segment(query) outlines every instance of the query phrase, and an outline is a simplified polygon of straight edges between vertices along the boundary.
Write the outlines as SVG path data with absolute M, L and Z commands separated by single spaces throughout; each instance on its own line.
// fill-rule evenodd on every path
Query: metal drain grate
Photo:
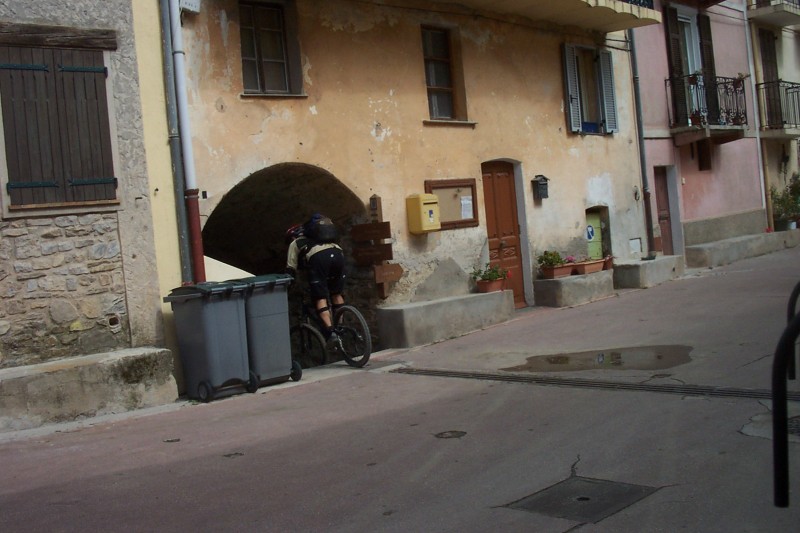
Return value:
M 658 489 L 651 487 L 574 476 L 507 506 L 511 508 L 584 523 L 596 523 L 630 506 L 648 496 Z
M 432 369 L 401 368 L 391 371 L 395 373 L 436 377 L 446 377 L 544 385 L 583 388 L 653 392 L 682 395 L 724 397 L 763 399 L 771 399 L 772 395 L 771 390 L 759 389 L 747 389 L 686 385 L 643 384 L 569 378 L 564 378 L 537 376 L 525 376 L 513 374 L 500 374 Z M 794 392 L 787 392 L 787 400 L 800 401 L 800 393 Z

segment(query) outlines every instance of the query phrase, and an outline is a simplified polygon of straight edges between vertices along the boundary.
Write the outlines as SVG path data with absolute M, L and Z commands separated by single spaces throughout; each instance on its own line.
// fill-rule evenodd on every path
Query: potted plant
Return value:
M 733 81 L 733 85 L 735 89 L 742 89 L 744 80 L 748 78 L 751 75 L 748 73 L 741 73 L 741 71 Z
M 776 230 L 782 230 L 793 229 L 792 226 L 796 227 L 796 223 L 800 215 L 800 176 L 795 172 L 784 189 L 779 189 L 773 185 L 770 189 L 772 204 L 773 217 Z
M 487 262 L 485 268 L 475 267 L 471 273 L 471 277 L 476 280 L 478 291 L 483 293 L 503 290 L 505 282 L 509 275 L 508 271 L 498 265 L 492 265 Z
M 559 277 L 572 275 L 574 267 L 574 257 L 570 256 L 563 258 L 558 251 L 545 251 L 536 258 L 543 278 L 548 279 L 553 279 Z M 566 259 L 570 259 L 569 263 Z
M 690 117 L 691 125 L 696 126 L 702 125 L 703 121 L 703 117 L 700 111 L 698 110 L 694 110 L 691 115 Z
M 689 75 L 688 77 L 688 81 L 690 85 L 697 85 L 702 75 L 702 70 L 696 70 L 696 71 Z

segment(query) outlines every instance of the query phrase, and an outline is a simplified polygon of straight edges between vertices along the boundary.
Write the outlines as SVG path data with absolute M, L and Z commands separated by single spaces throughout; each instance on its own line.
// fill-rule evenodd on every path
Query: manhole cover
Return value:
M 794 435 L 800 436 L 800 416 L 788 418 L 787 422 L 788 426 L 788 433 Z
M 657 488 L 574 476 L 548 488 L 508 505 L 508 507 L 584 523 L 596 523 L 631 505 L 655 492 Z

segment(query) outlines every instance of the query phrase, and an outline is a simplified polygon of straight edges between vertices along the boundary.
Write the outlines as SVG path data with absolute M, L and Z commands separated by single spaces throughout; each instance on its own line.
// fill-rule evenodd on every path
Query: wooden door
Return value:
M 487 225 L 488 242 L 490 263 L 509 270 L 510 276 L 505 287 L 514 291 L 515 308 L 525 307 L 523 275 L 520 251 L 520 238 L 513 165 L 505 162 L 491 162 L 482 164 L 483 185 Z
M 674 255 L 673 237 L 671 231 L 671 218 L 669 206 L 669 198 L 666 167 L 655 167 L 655 178 L 656 202 L 658 222 L 661 232 L 661 236 L 662 250 L 665 255 Z

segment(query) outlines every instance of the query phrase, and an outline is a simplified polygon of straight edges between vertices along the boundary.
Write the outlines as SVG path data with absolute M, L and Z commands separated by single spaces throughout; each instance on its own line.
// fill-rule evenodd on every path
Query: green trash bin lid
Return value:
M 269 287 L 286 285 L 290 284 L 293 280 L 292 276 L 285 274 L 267 274 L 265 275 L 255 276 L 236 280 L 237 282 L 246 283 L 250 289 L 261 289 Z
M 165 302 L 181 302 L 198 298 L 207 298 L 213 295 L 230 294 L 236 292 L 243 292 L 248 289 L 248 285 L 240 281 L 234 280 L 221 282 L 203 282 L 192 285 L 183 286 L 172 289 L 169 295 L 162 300 Z

